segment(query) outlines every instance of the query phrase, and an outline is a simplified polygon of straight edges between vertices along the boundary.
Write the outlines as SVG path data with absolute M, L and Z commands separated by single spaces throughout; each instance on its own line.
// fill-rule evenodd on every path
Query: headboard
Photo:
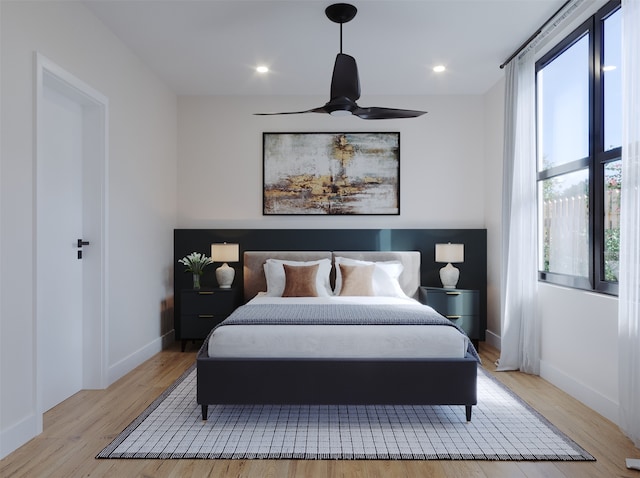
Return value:
M 266 260 L 270 258 L 283 260 L 310 261 L 318 260 L 327 258 L 333 261 L 335 257 L 343 257 L 353 259 L 369 261 L 400 261 L 403 265 L 403 271 L 399 278 L 400 286 L 409 297 L 417 297 L 418 289 L 420 285 L 420 253 L 416 251 L 344 251 L 340 252 L 336 251 L 332 253 L 327 251 L 245 251 L 244 256 L 244 298 L 247 302 L 259 292 L 266 291 L 266 281 L 263 266 Z
M 200 229 L 175 229 L 174 234 L 174 259 L 173 263 L 174 317 L 178 317 L 181 305 L 181 291 L 192 288 L 192 278 L 177 261 L 194 251 L 210 255 L 211 244 L 225 242 L 239 244 L 241 262 L 228 264 L 237 270 L 233 287 L 242 288 L 244 283 L 244 273 L 243 252 L 248 251 L 289 251 L 292 255 L 302 251 L 340 251 L 364 251 L 348 253 L 360 255 L 365 252 L 375 254 L 369 258 L 374 261 L 378 251 L 389 253 L 393 251 L 418 251 L 420 255 L 420 286 L 440 287 L 439 269 L 445 264 L 435 263 L 435 245 L 439 243 L 464 243 L 464 262 L 456 265 L 460 272 L 459 288 L 478 290 L 480 294 L 480 341 L 485 339 L 487 299 L 487 229 L 272 229 L 264 228 L 238 229 L 204 228 Z M 206 268 L 201 280 L 203 288 L 216 288 L 215 270 L 219 263 Z M 358 223 L 355 216 L 353 223 Z M 403 289 L 408 286 L 402 283 Z

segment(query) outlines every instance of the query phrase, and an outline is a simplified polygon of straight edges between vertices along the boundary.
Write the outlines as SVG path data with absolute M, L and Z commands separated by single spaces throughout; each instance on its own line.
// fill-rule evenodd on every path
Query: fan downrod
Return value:
M 357 8 L 351 4 L 341 3 L 329 5 L 325 10 L 326 16 L 333 22 L 341 24 L 346 23 L 352 20 L 355 16 L 357 12 Z

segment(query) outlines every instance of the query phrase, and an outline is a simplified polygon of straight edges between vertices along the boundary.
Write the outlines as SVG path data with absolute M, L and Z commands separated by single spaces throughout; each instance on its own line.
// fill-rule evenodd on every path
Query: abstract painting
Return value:
M 400 155 L 400 132 L 357 132 L 353 133 L 263 133 L 263 215 L 398 215 L 400 211 L 399 175 Z

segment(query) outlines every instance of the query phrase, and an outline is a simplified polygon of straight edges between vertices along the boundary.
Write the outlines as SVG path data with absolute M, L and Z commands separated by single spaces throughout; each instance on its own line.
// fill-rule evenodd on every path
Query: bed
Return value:
M 247 302 L 208 335 L 197 355 L 197 402 L 202 406 L 202 419 L 207 420 L 208 404 L 372 404 L 463 405 L 467 421 L 471 420 L 472 406 L 477 403 L 476 388 L 478 356 L 466 336 L 446 321 L 426 327 L 417 313 L 429 308 L 415 302 L 420 280 L 420 253 L 414 252 L 253 251 L 244 253 L 244 297 Z M 277 281 L 267 263 L 282 264 L 287 280 L 302 271 L 309 277 L 324 277 L 315 282 L 317 292 L 327 287 L 329 292 L 310 298 L 294 291 L 293 297 L 281 298 L 283 286 L 285 295 L 291 295 L 291 290 Z M 380 269 L 387 265 L 400 273 L 395 278 L 394 287 L 399 287 L 398 297 L 378 297 L 370 285 L 373 277 L 374 289 L 378 282 Z M 430 339 L 423 334 L 435 347 L 421 345 L 418 330 L 444 330 L 445 338 Z M 323 320 L 305 317 L 301 322 L 285 315 L 315 314 L 320 309 Z M 396 323 L 396 311 L 403 309 L 413 318 Z M 332 298 L 333 288 L 356 293 Z M 434 345 L 449 340 L 452 348 L 440 350 Z M 359 298 L 361 284 L 372 294 Z M 327 261 L 330 266 L 330 279 L 324 279 Z M 363 311 L 367 317 L 367 323 L 359 323 Z M 366 274 L 367 280 L 360 280 L 360 274 Z

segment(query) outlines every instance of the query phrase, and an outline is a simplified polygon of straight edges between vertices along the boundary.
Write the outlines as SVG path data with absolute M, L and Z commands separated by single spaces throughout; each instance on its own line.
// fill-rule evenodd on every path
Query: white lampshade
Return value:
M 464 262 L 464 244 L 456 244 L 449 243 L 445 244 L 435 244 L 435 261 L 441 263 L 459 263 Z
M 211 257 L 213 262 L 223 262 L 222 266 L 218 267 L 216 270 L 216 277 L 219 287 L 223 289 L 231 288 L 235 274 L 235 269 L 229 266 L 227 262 L 239 262 L 239 244 L 217 243 L 211 245 Z
M 440 269 L 440 277 L 444 288 L 455 288 L 459 278 L 459 270 L 450 264 L 464 262 L 464 245 L 447 243 L 448 244 L 435 244 L 435 261 L 448 264 L 446 266 Z
M 239 244 L 229 243 L 215 243 L 211 245 L 211 257 L 213 262 L 239 262 Z

